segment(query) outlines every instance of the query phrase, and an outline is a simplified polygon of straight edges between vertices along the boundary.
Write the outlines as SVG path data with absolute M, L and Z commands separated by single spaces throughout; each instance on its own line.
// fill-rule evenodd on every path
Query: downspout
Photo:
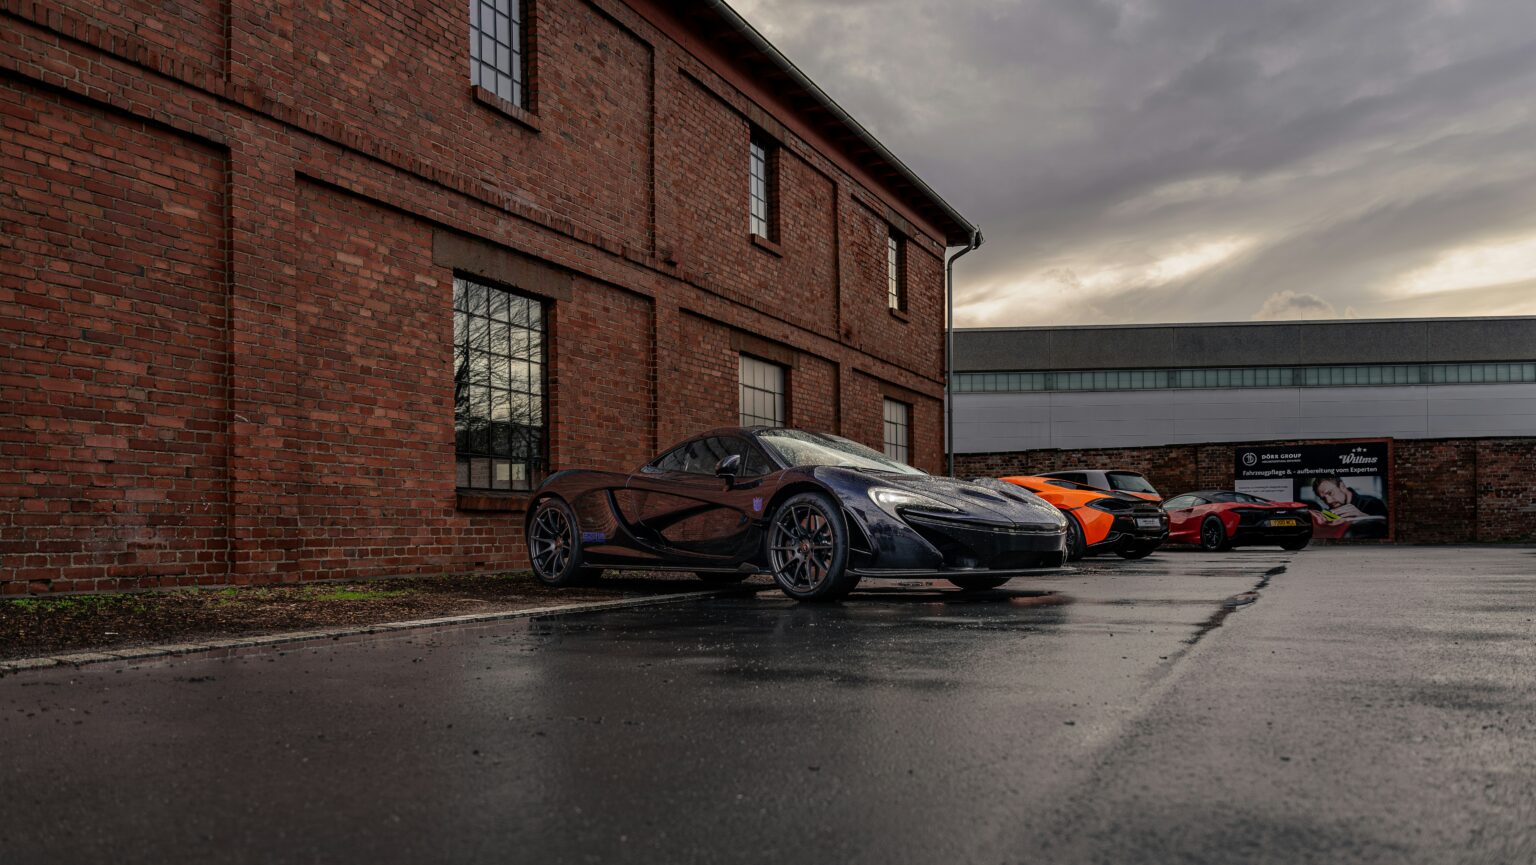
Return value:
M 945 378 L 944 401 L 945 423 L 945 448 L 947 465 L 946 474 L 953 478 L 955 473 L 953 438 L 954 434 L 954 426 L 952 396 L 953 382 L 953 331 L 954 301 L 953 268 L 955 260 L 976 249 L 981 245 L 984 239 L 979 228 L 973 228 L 971 239 L 968 246 L 949 258 L 946 263 L 946 305 L 945 360 L 944 366 Z

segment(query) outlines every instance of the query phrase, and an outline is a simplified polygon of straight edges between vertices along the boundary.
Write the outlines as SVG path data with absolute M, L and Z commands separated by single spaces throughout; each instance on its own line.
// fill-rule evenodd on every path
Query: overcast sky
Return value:
M 1536 314 L 1536 0 L 950 0 L 731 0 L 731 4 L 985 234 L 986 245 L 957 264 L 957 325 L 984 326 L 1310 318 Z

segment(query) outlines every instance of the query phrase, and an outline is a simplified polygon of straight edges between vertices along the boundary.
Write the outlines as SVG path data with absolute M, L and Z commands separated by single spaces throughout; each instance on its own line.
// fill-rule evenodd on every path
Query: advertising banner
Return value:
M 1388 484 L 1391 476 L 1391 439 L 1344 441 L 1310 445 L 1244 446 L 1235 447 L 1234 490 L 1277 501 L 1296 501 L 1306 504 L 1312 514 L 1315 538 L 1392 538 L 1393 531 Z

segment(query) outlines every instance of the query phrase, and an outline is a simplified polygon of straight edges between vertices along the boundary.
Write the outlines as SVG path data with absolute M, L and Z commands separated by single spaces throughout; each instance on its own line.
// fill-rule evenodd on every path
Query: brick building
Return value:
M 1315 446 L 1367 438 L 1390 439 L 1391 469 L 1385 481 L 1397 541 L 1427 543 L 1536 541 L 1536 317 L 1508 317 L 960 330 L 955 333 L 955 411 L 956 474 L 996 476 L 1083 467 L 1126 468 L 1142 472 L 1166 495 L 1201 489 L 1234 487 L 1236 452 L 1251 446 Z
M 561 467 L 634 468 L 666 444 L 704 428 L 761 417 L 909 451 L 915 465 L 942 467 L 944 250 L 972 241 L 975 229 L 723 4 L 602 0 L 383 0 L 375 2 L 0 0 L 0 560 L 0 589 L 7 593 L 346 578 L 523 567 L 521 492 Z

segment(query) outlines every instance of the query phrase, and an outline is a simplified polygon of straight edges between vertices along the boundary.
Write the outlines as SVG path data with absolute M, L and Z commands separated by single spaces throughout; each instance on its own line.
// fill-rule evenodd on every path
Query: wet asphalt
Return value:
M 969 595 L 924 584 L 876 585 L 835 606 L 798 605 L 775 594 L 423 631 L 236 654 L 26 672 L 0 679 L 0 862 L 711 862 L 1454 862 L 1533 863 L 1536 848 L 1536 549 L 1358 547 L 1214 554 L 1166 551 L 1140 562 L 1092 560 L 1090 568 Z

